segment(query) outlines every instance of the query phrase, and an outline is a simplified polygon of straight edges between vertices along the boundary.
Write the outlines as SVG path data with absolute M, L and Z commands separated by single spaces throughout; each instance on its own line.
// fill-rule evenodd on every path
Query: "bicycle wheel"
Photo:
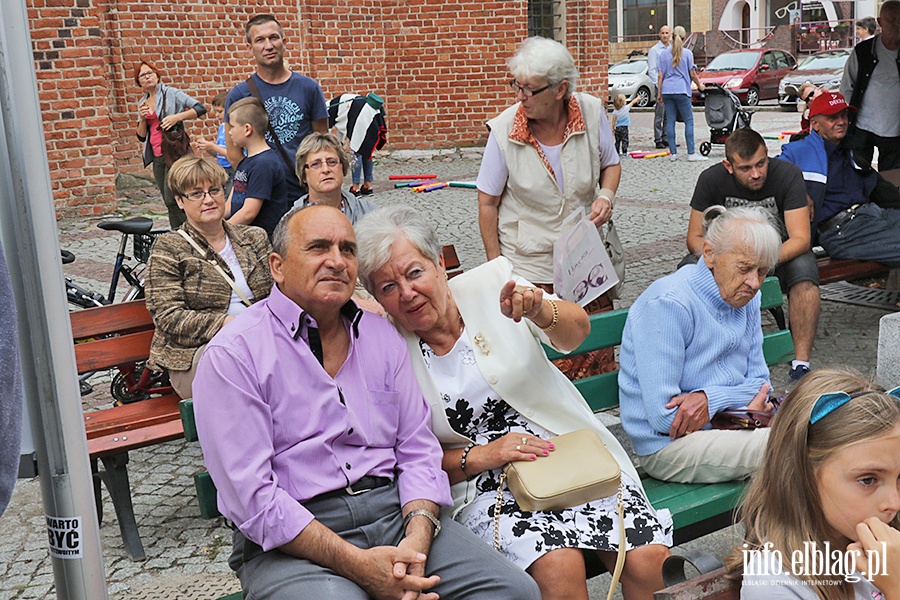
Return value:
M 145 296 L 145 290 L 143 286 L 142 282 L 139 283 L 132 286 L 123 298 L 123 302 L 126 302 L 143 299 Z
M 133 372 L 127 373 L 119 372 L 114 376 L 111 384 L 110 391 L 116 405 L 128 404 L 149 398 L 149 394 L 141 389 L 137 389 L 134 383 L 129 384 L 128 379 L 129 376 L 133 377 L 135 373 L 139 373 L 143 370 L 145 363 L 141 362 L 136 364 Z

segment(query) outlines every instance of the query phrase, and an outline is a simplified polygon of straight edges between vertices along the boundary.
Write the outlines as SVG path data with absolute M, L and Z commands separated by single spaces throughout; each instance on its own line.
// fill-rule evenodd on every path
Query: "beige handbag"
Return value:
M 556 511 L 574 507 L 585 503 L 614 495 L 618 490 L 617 511 L 620 531 L 618 556 L 608 598 L 612 597 L 624 564 L 625 552 L 625 529 L 622 496 L 620 466 L 605 446 L 597 433 L 591 429 L 582 429 L 550 439 L 555 449 L 548 456 L 532 461 L 518 461 L 507 464 L 500 478 L 494 513 L 494 547 L 500 549 L 499 528 L 503 487 L 506 483 L 522 511 Z

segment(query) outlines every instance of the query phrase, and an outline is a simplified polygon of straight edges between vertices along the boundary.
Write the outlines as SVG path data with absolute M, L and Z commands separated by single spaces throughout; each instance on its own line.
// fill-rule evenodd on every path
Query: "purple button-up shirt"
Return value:
M 197 425 L 205 462 L 218 490 L 218 508 L 250 539 L 267 551 L 292 541 L 315 517 L 301 503 L 323 493 L 340 489 L 368 475 L 396 479 L 402 505 L 421 498 L 442 505 L 452 505 L 447 475 L 441 468 L 442 449 L 430 429 L 430 411 L 412 372 L 405 343 L 388 321 L 369 312 L 355 318 L 356 306 L 349 303 L 343 311 L 351 340 L 348 356 L 334 379 L 330 377 L 312 351 L 309 333 L 317 334 L 315 321 L 275 286 L 269 298 L 255 304 L 213 338 L 203 355 L 193 387 Z

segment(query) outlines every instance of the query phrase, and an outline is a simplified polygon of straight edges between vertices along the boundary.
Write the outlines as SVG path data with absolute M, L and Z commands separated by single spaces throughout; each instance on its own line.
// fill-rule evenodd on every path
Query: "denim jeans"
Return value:
M 663 94 L 663 99 L 665 107 L 666 127 L 666 134 L 670 152 L 674 156 L 677 152 L 676 146 L 675 129 L 676 119 L 679 115 L 684 120 L 685 126 L 685 138 L 688 154 L 695 154 L 694 131 L 693 114 L 690 96 L 683 94 Z
M 832 258 L 865 260 L 878 262 L 894 268 L 900 268 L 900 209 L 884 209 L 871 202 L 858 208 L 853 219 L 838 226 L 834 226 L 819 234 L 819 242 Z
M 373 170 L 373 159 L 364 159 L 361 153 L 355 153 L 356 160 L 354 162 L 352 173 L 352 180 L 353 184 L 360 184 L 361 180 L 360 177 L 364 169 L 365 181 L 370 182 L 374 181 Z

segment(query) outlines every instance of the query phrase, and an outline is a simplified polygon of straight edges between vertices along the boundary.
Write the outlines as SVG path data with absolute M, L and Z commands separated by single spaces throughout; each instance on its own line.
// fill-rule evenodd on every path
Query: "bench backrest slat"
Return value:
M 589 334 L 579 347 L 569 354 L 576 355 L 595 350 L 617 346 L 621 344 L 622 334 L 629 309 L 620 309 L 612 311 L 591 315 L 591 330 Z M 545 351 L 549 358 L 553 360 L 567 356 L 545 346 Z
M 153 397 L 137 402 L 99 411 L 92 411 L 84 413 L 85 427 L 88 439 L 110 434 L 173 420 L 179 413 L 178 403 L 180 399 L 174 393 L 163 396 Z
M 761 301 L 761 310 L 767 310 L 773 308 L 782 306 L 783 302 L 783 296 L 779 280 L 775 277 L 767 277 L 764 281 L 760 289 Z
M 154 324 L 143 299 L 135 301 L 70 312 L 70 321 L 73 333 L 73 339 L 80 339 L 111 334 L 129 330 L 153 329 Z
M 93 340 L 84 343 L 76 344 L 74 348 L 78 374 L 111 368 L 121 365 L 148 359 L 153 333 L 153 329 L 114 337 Z

